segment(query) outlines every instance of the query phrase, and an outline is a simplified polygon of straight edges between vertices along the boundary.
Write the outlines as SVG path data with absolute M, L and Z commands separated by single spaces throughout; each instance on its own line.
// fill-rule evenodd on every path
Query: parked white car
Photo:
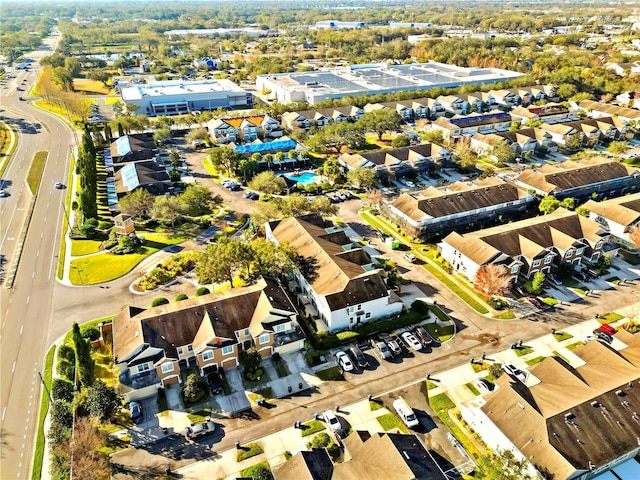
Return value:
M 342 429 L 341 423 L 333 411 L 329 409 L 323 412 L 323 418 L 324 422 L 328 425 L 331 431 L 335 433 L 339 433 Z
M 508 374 L 516 378 L 522 382 L 526 382 L 527 376 L 524 372 L 513 365 L 509 364 L 503 364 L 502 369 Z
M 416 338 L 416 336 L 409 332 L 402 332 L 401 337 L 406 344 L 413 349 L 417 351 L 421 350 L 423 347 L 422 343 Z
M 338 365 L 345 372 L 354 370 L 354 365 L 351 360 L 349 356 L 344 352 L 339 352 L 335 354 L 336 361 Z

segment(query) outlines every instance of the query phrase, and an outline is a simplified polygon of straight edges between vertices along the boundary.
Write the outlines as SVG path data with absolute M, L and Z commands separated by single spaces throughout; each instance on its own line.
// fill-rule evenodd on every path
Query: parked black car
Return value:
M 425 328 L 419 325 L 415 327 L 414 332 L 419 341 L 425 346 L 430 346 L 433 342 L 432 338 L 431 337 L 428 333 Z
M 613 337 L 599 329 L 593 330 L 593 334 L 597 336 L 600 339 L 604 341 L 610 345 L 613 341 Z
M 356 364 L 361 368 L 366 368 L 370 365 L 364 354 L 361 349 L 356 346 L 354 346 L 349 349 L 349 352 L 353 359 Z
M 214 365 L 209 367 L 205 367 L 203 374 L 206 378 L 211 390 L 212 394 L 218 394 L 223 392 L 223 373 L 222 369 L 218 370 L 218 366 Z
M 399 344 L 397 338 L 391 336 L 386 334 L 379 335 L 380 340 L 386 343 L 390 351 L 395 355 L 402 355 L 402 349 Z

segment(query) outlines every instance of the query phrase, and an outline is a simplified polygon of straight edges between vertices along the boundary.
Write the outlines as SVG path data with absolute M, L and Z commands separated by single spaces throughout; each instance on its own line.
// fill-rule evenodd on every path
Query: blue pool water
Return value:
M 315 173 L 308 171 L 297 173 L 290 173 L 282 174 L 282 176 L 285 176 L 291 180 L 304 185 L 317 182 L 318 177 Z

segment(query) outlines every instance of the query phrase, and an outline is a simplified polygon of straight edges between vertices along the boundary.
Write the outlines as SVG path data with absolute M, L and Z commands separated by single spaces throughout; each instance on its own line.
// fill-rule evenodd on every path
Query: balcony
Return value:
M 295 327 L 294 329 L 284 332 L 274 334 L 274 347 L 279 347 L 302 340 L 306 339 L 299 327 Z
M 126 370 L 119 375 L 119 382 L 122 388 L 126 390 L 139 390 L 154 385 L 159 384 L 160 380 L 155 371 L 153 370 L 148 371 L 132 376 L 129 370 Z

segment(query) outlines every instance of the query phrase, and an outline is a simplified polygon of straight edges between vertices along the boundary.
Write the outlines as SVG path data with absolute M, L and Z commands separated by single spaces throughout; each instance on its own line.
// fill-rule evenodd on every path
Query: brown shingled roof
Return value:
M 287 243 L 297 250 L 298 254 L 306 258 L 315 258 L 316 270 L 310 283 L 317 294 L 326 296 L 332 310 L 374 299 L 388 296 L 387 289 L 379 269 L 367 270 L 363 267 L 369 256 L 361 249 L 355 247 L 342 230 L 336 229 L 331 222 L 324 222 L 319 215 L 314 214 L 298 217 L 291 217 L 271 224 L 272 232 L 278 243 Z
M 616 161 L 600 157 L 593 157 L 579 161 L 567 161 L 554 165 L 546 165 L 537 170 L 526 169 L 517 177 L 517 181 L 550 194 L 556 189 L 565 190 L 607 181 L 632 175 L 637 169 Z
M 626 226 L 630 226 L 640 222 L 640 193 L 636 193 L 628 196 L 620 197 L 598 202 L 590 200 L 584 205 L 589 211 L 622 225 Z
M 254 285 L 201 296 L 144 310 L 127 308 L 113 319 L 113 336 L 114 356 L 118 362 L 124 361 L 145 344 L 163 349 L 168 357 L 177 358 L 176 347 L 192 344 L 196 348 L 221 342 L 236 341 L 235 332 L 249 327 L 255 318 L 263 318 L 275 310 L 295 312 L 295 308 L 289 303 L 288 308 L 281 303 L 281 299 L 275 300 L 273 291 L 281 289 L 273 279 L 262 279 Z M 269 303 L 260 302 L 261 296 L 268 296 Z

